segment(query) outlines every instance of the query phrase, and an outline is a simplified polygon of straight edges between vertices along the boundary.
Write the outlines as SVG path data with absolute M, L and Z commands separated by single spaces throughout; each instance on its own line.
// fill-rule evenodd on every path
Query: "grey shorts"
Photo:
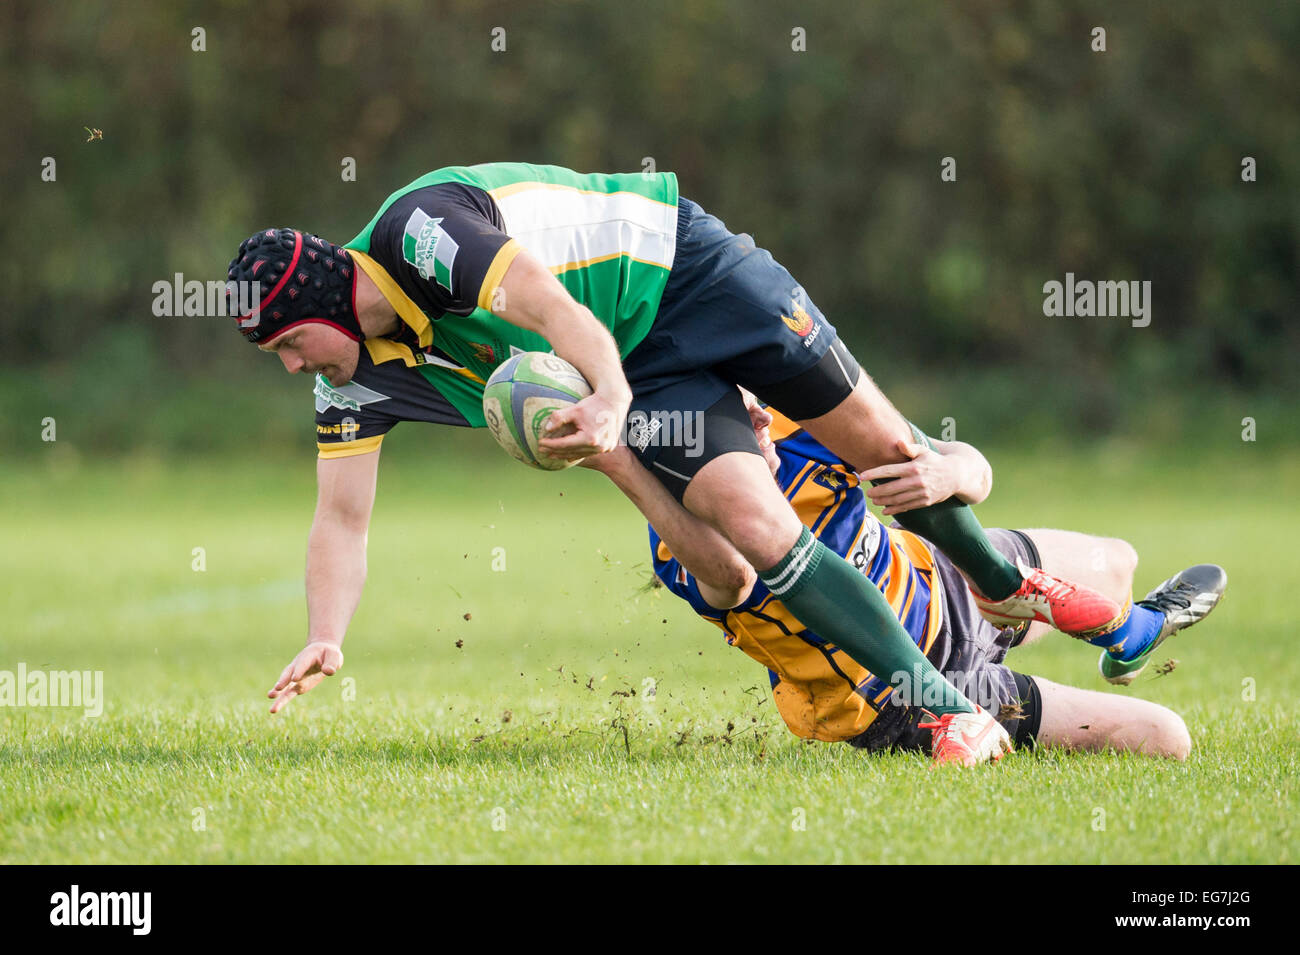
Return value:
M 947 557 L 930 545 L 943 592 L 944 619 L 927 657 L 959 690 L 990 713 L 998 713 L 1004 705 L 1027 702 L 1026 679 L 1001 663 L 1010 648 L 1018 644 L 1027 628 L 996 628 L 981 617 L 966 582 Z M 876 719 L 861 735 L 850 741 L 851 745 L 868 750 L 921 750 L 929 753 L 931 733 L 916 726 L 927 720 L 920 707 L 898 705 L 891 699 L 881 709 Z M 1040 556 L 1031 539 L 1020 531 L 992 528 L 986 531 L 995 548 L 1013 561 L 1018 558 L 1031 567 L 1041 567 Z M 1025 736 L 1025 724 L 1037 725 L 1037 713 L 1027 713 L 1024 720 L 1009 716 L 1001 721 L 1013 738 Z

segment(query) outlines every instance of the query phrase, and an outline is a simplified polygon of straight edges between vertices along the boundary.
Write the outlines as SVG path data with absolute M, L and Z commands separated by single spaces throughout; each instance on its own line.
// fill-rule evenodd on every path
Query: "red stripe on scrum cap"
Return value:
M 286 332 L 300 325 L 310 323 L 318 323 L 325 324 L 336 329 L 352 340 L 359 342 L 363 340 L 353 332 L 324 317 L 310 317 L 297 320 L 285 326 L 269 338 L 258 344 L 267 344 L 282 336 Z
M 359 280 L 356 271 L 356 264 L 351 264 L 352 275 L 350 279 L 351 289 L 351 316 L 353 321 L 357 322 L 359 328 L 360 326 L 360 321 L 357 309 L 356 300 L 357 289 L 359 284 Z M 349 256 L 348 261 L 351 261 Z
M 266 298 L 259 303 L 259 311 L 269 305 L 281 291 L 290 277 L 294 276 L 296 265 L 301 255 L 302 245 L 302 234 L 295 230 L 295 246 L 292 258 L 281 278 Z M 252 315 L 252 311 L 239 317 L 240 322 Z

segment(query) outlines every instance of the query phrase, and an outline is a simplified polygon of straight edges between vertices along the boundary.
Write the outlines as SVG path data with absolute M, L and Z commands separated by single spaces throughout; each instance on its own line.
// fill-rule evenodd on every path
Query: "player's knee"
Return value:
M 747 515 L 737 515 L 728 520 L 723 532 L 747 560 L 757 567 L 766 568 L 775 565 L 786 555 L 799 537 L 801 526 L 793 515 L 766 515 L 756 513 Z
M 1187 727 L 1183 719 L 1175 714 L 1171 714 L 1173 725 L 1170 734 L 1169 754 L 1180 761 L 1188 758 L 1192 749 L 1192 741 Z
M 1105 566 L 1109 586 L 1115 594 L 1126 596 L 1131 592 L 1133 579 L 1138 563 L 1138 554 L 1131 544 L 1124 540 L 1116 538 L 1106 539 L 1105 548 L 1106 557 Z
M 798 539 L 803 527 L 789 505 L 778 494 L 773 501 L 761 499 L 758 506 L 734 506 L 704 508 L 701 515 L 727 538 L 753 567 L 762 569 L 772 566 L 781 560 Z M 687 504 L 689 510 L 692 500 L 688 490 Z
M 1138 553 L 1131 544 L 1116 537 L 1101 539 L 1101 568 L 1093 567 L 1101 570 L 1105 591 L 1116 599 L 1126 598 L 1131 594 L 1134 583 L 1134 573 L 1138 568 Z
M 719 569 L 715 582 L 715 586 L 722 590 L 738 594 L 745 592 L 751 588 L 757 579 L 756 573 L 751 565 L 737 555 L 736 559 L 732 561 L 725 567 Z
M 720 583 L 719 592 L 723 599 L 719 606 L 725 609 L 737 606 L 748 597 L 757 581 L 757 575 L 752 566 L 746 561 L 737 561 L 725 570 Z
M 1192 746 L 1190 734 L 1183 719 L 1177 714 L 1162 707 L 1157 721 L 1153 738 L 1148 741 L 1148 745 L 1154 750 L 1156 754 L 1182 761 L 1189 756 Z

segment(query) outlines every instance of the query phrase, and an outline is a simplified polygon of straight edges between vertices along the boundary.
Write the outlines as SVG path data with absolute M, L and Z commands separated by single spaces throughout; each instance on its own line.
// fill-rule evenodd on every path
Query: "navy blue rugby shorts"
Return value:
M 838 338 L 834 328 L 789 273 L 747 234 L 734 235 L 721 221 L 690 200 L 679 200 L 677 246 L 673 265 L 652 330 L 623 361 L 633 396 L 626 441 L 646 466 L 680 499 L 690 479 L 709 461 L 728 451 L 760 452 L 751 430 L 738 424 L 747 419 L 736 388 L 740 384 L 791 419 L 804 420 L 826 414 L 847 397 L 858 379 L 860 367 Z

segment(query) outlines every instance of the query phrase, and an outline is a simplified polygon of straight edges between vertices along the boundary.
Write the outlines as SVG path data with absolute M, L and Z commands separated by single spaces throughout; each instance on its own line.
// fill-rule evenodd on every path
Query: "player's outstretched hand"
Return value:
M 626 413 L 626 407 L 621 408 L 600 393 L 596 392 L 568 407 L 552 412 L 544 427 L 544 434 L 555 436 L 542 438 L 538 446 L 551 456 L 565 460 L 580 460 L 591 455 L 611 451 L 618 446 L 618 438 Z
M 308 644 L 283 671 L 274 687 L 267 694 L 274 702 L 269 711 L 274 715 L 295 697 L 308 692 L 328 676 L 332 676 L 343 664 L 343 653 L 337 645 L 321 642 L 314 642 Z
M 951 456 L 940 454 L 916 443 L 900 440 L 895 447 L 910 460 L 903 463 L 881 466 L 858 473 L 860 480 L 865 484 L 874 480 L 893 479 L 884 484 L 865 488 L 866 494 L 874 504 L 883 508 L 883 515 L 891 515 L 941 502 L 958 493 L 962 485 L 960 462 Z

